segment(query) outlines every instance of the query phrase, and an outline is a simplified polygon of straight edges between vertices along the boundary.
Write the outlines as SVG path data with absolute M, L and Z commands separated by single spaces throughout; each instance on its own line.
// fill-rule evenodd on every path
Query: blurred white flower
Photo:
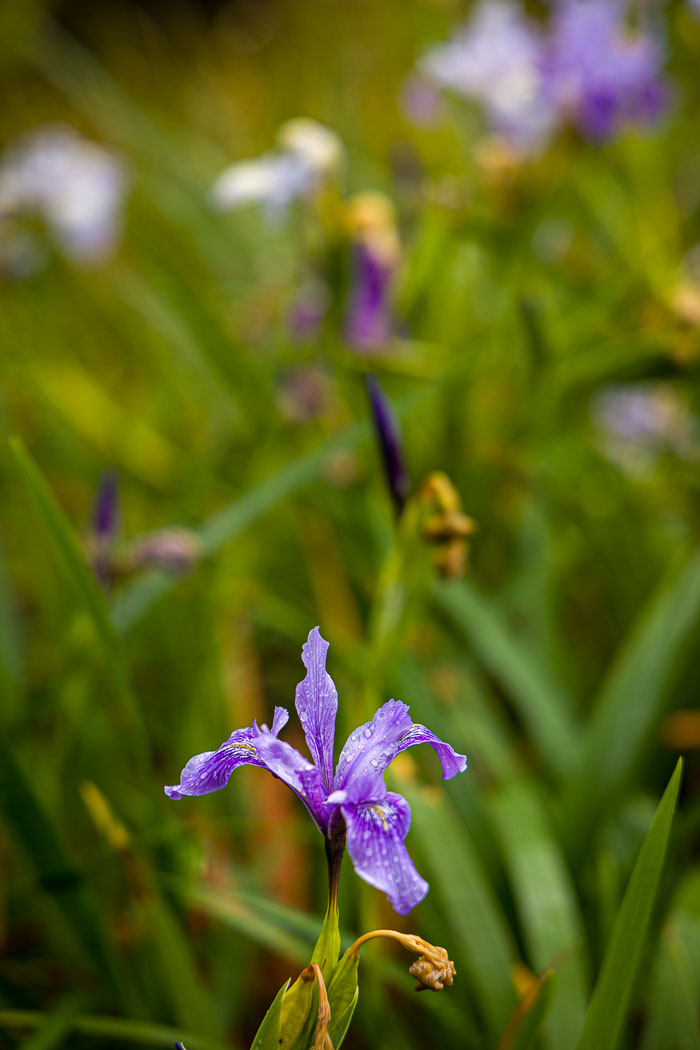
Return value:
M 343 159 L 343 147 L 340 139 L 332 130 L 308 118 L 297 118 L 282 125 L 278 133 L 279 151 L 268 152 L 256 158 L 235 163 L 227 168 L 214 183 L 211 193 L 212 204 L 224 211 L 253 203 L 262 204 L 271 218 L 279 217 L 292 202 L 313 195 L 323 182 L 339 175 Z
M 89 263 L 101 261 L 112 253 L 120 235 L 123 198 L 126 186 L 126 175 L 124 163 L 112 153 L 82 138 L 74 129 L 59 125 L 49 125 L 27 133 L 8 146 L 0 161 L 0 227 L 4 232 L 3 240 L 17 238 L 17 225 L 25 217 L 38 217 L 46 226 L 62 253 L 74 262 Z M 25 249 L 21 259 L 29 258 Z

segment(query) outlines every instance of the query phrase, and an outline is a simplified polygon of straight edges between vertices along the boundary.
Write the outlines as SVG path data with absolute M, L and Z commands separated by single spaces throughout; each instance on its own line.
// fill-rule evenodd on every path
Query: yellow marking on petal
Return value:
M 385 831 L 388 831 L 388 826 L 387 822 L 383 813 L 378 805 L 371 805 L 370 808 L 374 810 L 379 816 Z
M 248 743 L 234 743 L 232 744 L 228 744 L 223 746 L 222 750 L 229 751 L 240 749 L 244 749 L 249 751 L 255 756 L 257 755 L 257 751 L 255 747 Z

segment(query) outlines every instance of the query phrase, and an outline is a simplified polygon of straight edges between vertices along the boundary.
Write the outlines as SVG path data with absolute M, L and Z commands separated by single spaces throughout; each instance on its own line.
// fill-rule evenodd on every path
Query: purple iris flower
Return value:
M 354 270 L 354 280 L 346 327 L 348 341 L 358 349 L 365 350 L 380 347 L 391 339 L 393 331 L 393 324 L 390 305 L 391 285 L 394 267 L 379 257 L 379 253 L 371 250 L 367 245 L 360 243 L 355 247 Z
M 627 29 L 625 9 L 619 0 L 563 0 L 555 9 L 545 68 L 545 79 L 550 94 L 560 109 L 576 123 L 584 135 L 593 140 L 602 141 L 614 135 L 622 124 L 629 122 L 650 123 L 659 116 L 664 106 L 666 91 L 662 76 L 663 49 L 657 36 Z
M 290 716 L 285 708 L 276 707 L 271 728 L 256 725 L 235 731 L 218 749 L 192 757 L 183 770 L 179 785 L 164 788 L 170 798 L 178 800 L 187 795 L 202 795 L 224 788 L 236 767 L 252 764 L 266 769 L 292 789 L 303 802 L 326 841 L 327 856 L 341 853 L 345 839 L 356 871 L 367 883 L 385 892 L 397 913 L 406 914 L 425 896 L 429 886 L 417 872 L 403 844 L 412 819 L 409 806 L 403 796 L 387 790 L 382 773 L 397 755 L 416 744 L 429 743 L 441 761 L 443 778 L 447 779 L 465 770 L 467 760 L 423 725 L 412 723 L 407 705 L 392 699 L 379 708 L 372 720 L 354 730 L 344 745 L 334 772 L 334 739 L 338 700 L 336 688 L 325 667 L 328 644 L 314 627 L 301 651 L 307 674 L 296 690 L 296 708 L 313 762 L 277 737 Z

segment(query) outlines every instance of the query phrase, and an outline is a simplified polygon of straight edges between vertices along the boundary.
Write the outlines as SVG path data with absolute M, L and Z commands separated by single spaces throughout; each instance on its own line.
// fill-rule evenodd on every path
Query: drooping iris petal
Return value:
M 329 645 L 321 636 L 317 627 L 311 630 L 302 650 L 302 659 L 307 670 L 307 676 L 296 688 L 296 707 L 305 735 L 308 746 L 327 792 L 333 789 L 333 758 L 335 725 L 338 703 L 337 691 L 332 679 L 326 670 L 326 656 Z
M 234 769 L 244 765 L 265 766 L 258 754 L 257 741 L 262 732 L 254 726 L 235 731 L 217 750 L 201 753 L 190 759 L 182 771 L 179 785 L 165 787 L 165 792 L 171 799 L 179 800 L 186 796 L 198 796 L 216 791 L 226 786 Z
M 318 772 L 312 764 L 293 747 L 277 739 L 277 734 L 289 718 L 286 708 L 276 707 L 271 731 L 265 725 L 260 728 L 256 725 L 235 731 L 218 749 L 194 756 L 184 768 L 178 785 L 165 787 L 165 792 L 171 799 L 180 800 L 185 796 L 202 795 L 216 791 L 226 786 L 233 771 L 241 765 L 254 765 L 266 769 L 293 790 L 306 805 L 322 833 L 326 831 L 326 813 L 323 803 L 326 793 L 323 789 Z
M 372 720 L 354 730 L 350 735 L 340 755 L 336 772 L 336 787 L 345 788 L 350 782 L 365 774 L 382 773 L 396 756 L 408 748 L 421 743 L 428 743 L 434 748 L 441 762 L 443 778 L 448 779 L 465 770 L 467 763 L 466 756 L 456 753 L 451 746 L 441 740 L 427 727 L 412 722 L 407 704 L 391 699 L 377 711 Z
M 401 795 L 386 791 L 380 777 L 372 778 L 362 777 L 362 786 L 366 791 L 369 778 L 373 781 L 369 796 L 361 801 L 353 801 L 360 793 L 360 781 L 354 781 L 349 789 L 335 792 L 328 799 L 329 803 L 339 802 L 346 826 L 348 850 L 357 874 L 371 885 L 386 893 L 394 909 L 400 914 L 406 914 L 427 894 L 428 884 L 417 872 L 404 844 L 411 822 L 410 806 Z

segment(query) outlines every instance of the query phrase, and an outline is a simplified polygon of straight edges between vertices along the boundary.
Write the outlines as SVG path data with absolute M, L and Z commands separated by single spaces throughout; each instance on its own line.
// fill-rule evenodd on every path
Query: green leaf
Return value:
M 655 900 L 661 874 L 682 773 L 682 759 L 677 766 L 657 810 L 638 857 L 616 919 L 600 972 L 577 1046 L 578 1050 L 614 1050 L 618 1045 L 642 956 L 653 905 Z
M 322 971 L 326 984 L 328 984 L 338 960 L 340 952 L 339 916 L 337 906 L 333 908 L 329 905 L 324 920 L 321 933 L 315 946 L 311 961 L 318 963 Z
M 359 952 L 353 953 L 346 951 L 334 970 L 333 975 L 327 989 L 331 1010 L 331 1022 L 329 1030 L 333 1045 L 337 1050 L 346 1034 L 356 1006 L 359 993 L 358 982 Z
M 523 777 L 510 781 L 498 790 L 491 802 L 491 808 L 514 895 L 532 969 L 539 971 L 547 967 L 557 970 L 559 988 L 549 1025 L 549 1042 L 553 1048 L 574 1046 L 583 1022 L 588 992 L 583 954 L 584 932 L 575 890 L 562 852 L 551 831 L 542 800 L 537 794 L 531 780 Z
M 339 437 L 334 437 L 307 455 L 299 457 L 265 479 L 252 489 L 212 516 L 198 531 L 204 556 L 214 554 L 260 517 L 285 498 L 318 478 L 332 453 L 341 448 L 352 447 L 370 435 L 369 425 L 359 424 L 349 428 Z M 147 611 L 151 605 L 175 586 L 175 578 L 162 572 L 154 571 L 143 576 L 124 588 L 112 607 L 113 620 L 119 632 L 126 633 Z
M 311 1045 L 317 1021 L 319 1004 L 316 977 L 313 969 L 309 966 L 300 975 L 283 998 L 277 1046 L 278 1050 L 300 1050 Z
M 524 996 L 517 1006 L 499 1043 L 498 1050 L 531 1050 L 555 1000 L 557 988 L 557 973 L 549 969 L 537 983 L 533 992 Z M 560 1043 L 561 1048 L 566 1048 L 567 1043 Z
M 265 1016 L 251 1046 L 251 1050 L 277 1050 L 280 1045 L 280 1028 L 283 1003 L 290 981 L 288 980 L 280 989 Z
M 577 742 L 576 726 L 568 696 L 550 680 L 508 629 L 491 605 L 472 584 L 452 581 L 435 585 L 434 599 L 437 606 L 459 629 L 481 663 L 506 691 L 530 737 L 551 770 L 561 776 L 569 770 L 576 754 Z
M 117 994 L 125 996 L 127 1003 L 130 998 L 124 974 L 118 965 L 106 937 L 99 913 L 92 898 L 88 893 L 82 874 L 72 860 L 5 739 L 0 734 L 0 811 L 7 827 L 31 863 L 39 884 L 55 903 L 72 933 L 83 948 L 86 955 Z
M 700 1033 L 698 1021 L 700 1014 L 700 868 L 695 868 L 684 879 L 675 895 L 654 955 L 654 965 L 648 998 L 648 1017 L 641 1043 L 641 1050 L 665 1050 L 669 1047 L 683 1047 L 689 1050 L 700 1050 Z
M 456 959 L 459 973 L 464 971 L 495 1038 L 502 1030 L 503 1018 L 512 1012 L 516 999 L 511 979 L 511 970 L 517 960 L 517 952 L 503 911 L 480 861 L 478 851 L 465 827 L 459 820 L 444 793 L 434 793 L 429 789 L 417 790 L 411 781 L 397 779 L 402 793 L 407 797 L 413 812 L 411 838 L 420 844 L 433 894 L 440 899 L 454 942 L 445 946 L 451 957 Z
M 53 1050 L 64 1043 L 75 1019 L 78 1015 L 81 1007 L 81 999 L 77 996 L 68 996 L 53 1010 L 46 1015 L 44 1023 L 22 1044 L 22 1050 Z
M 97 1015 L 81 1015 L 71 1022 L 71 1030 L 100 1040 L 113 1040 L 119 1044 L 129 1042 L 139 1044 L 146 1044 L 161 1048 L 171 1045 L 176 1041 L 184 1042 L 197 1050 L 237 1050 L 229 1043 L 225 1044 L 204 1036 L 189 1032 L 181 1032 L 176 1028 L 148 1021 Z M 29 1029 L 39 1028 L 46 1023 L 46 1013 L 24 1010 L 0 1010 L 0 1026 L 8 1028 Z
M 51 540 L 57 556 L 66 576 L 82 600 L 84 606 L 89 613 L 106 650 L 113 658 L 113 666 L 117 667 L 121 676 L 121 661 L 119 657 L 119 639 L 112 624 L 105 598 L 89 566 L 75 533 L 36 464 L 20 440 L 15 437 L 9 442 L 19 471 Z
M 638 762 L 663 712 L 668 690 L 684 654 L 696 639 L 700 625 L 700 553 L 699 549 L 692 560 L 670 582 L 664 581 L 643 610 L 624 643 L 601 691 L 591 720 L 582 737 L 571 776 L 563 795 L 564 824 L 572 848 L 585 849 L 592 829 L 616 792 L 624 785 Z
M 120 639 L 113 625 L 104 595 L 87 561 L 76 534 L 42 474 L 20 440 L 15 438 L 10 443 L 17 466 L 47 532 L 61 567 L 89 615 L 100 640 L 113 681 L 133 730 L 129 735 L 129 742 L 144 778 L 150 782 L 150 758 L 148 752 L 148 740 L 139 705 L 135 702 L 127 680 Z

